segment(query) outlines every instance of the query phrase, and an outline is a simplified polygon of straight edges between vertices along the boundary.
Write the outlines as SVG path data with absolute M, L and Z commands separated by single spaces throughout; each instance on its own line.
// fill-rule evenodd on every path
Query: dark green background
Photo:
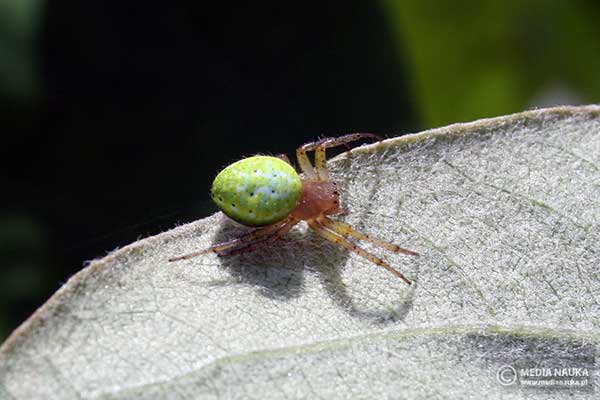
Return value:
M 297 145 L 324 135 L 336 135 L 356 131 L 376 132 L 389 136 L 455 122 L 510 113 L 540 105 L 590 103 L 600 101 L 600 3 L 578 1 L 478 2 L 403 1 L 235 2 L 211 5 L 196 1 L 163 2 L 10 0 L 0 3 L 0 106 L 2 203 L 0 213 L 0 341 L 88 261 L 135 240 L 205 216 L 216 210 L 209 200 L 209 185 L 220 167 L 251 153 L 292 153 Z

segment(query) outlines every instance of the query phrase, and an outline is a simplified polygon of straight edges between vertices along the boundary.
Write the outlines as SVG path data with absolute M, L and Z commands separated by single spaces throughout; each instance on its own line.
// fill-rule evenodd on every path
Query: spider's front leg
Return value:
M 409 285 L 411 285 L 412 281 L 399 271 L 390 266 L 387 262 L 356 245 L 355 245 L 348 241 L 343 237 L 325 227 L 316 219 L 312 220 L 308 220 L 307 222 L 312 229 L 318 234 L 324 238 L 345 248 L 365 258 L 375 264 L 389 271 L 401 279 Z
M 324 216 L 318 219 L 320 223 L 327 228 L 339 234 L 344 237 L 349 236 L 353 237 L 357 239 L 366 241 L 389 250 L 396 253 L 400 253 L 414 256 L 418 256 L 419 254 L 413 251 L 401 247 L 392 243 L 365 234 L 357 230 L 350 225 L 344 222 L 333 220 Z
M 297 156 L 299 164 L 302 170 L 306 175 L 309 180 L 315 180 L 328 181 L 328 171 L 326 165 L 326 149 L 343 145 L 359 140 L 366 139 L 372 139 L 376 141 L 382 141 L 381 137 L 377 135 L 369 133 L 354 133 L 334 138 L 325 138 L 315 142 L 308 143 L 297 149 Z M 306 153 L 315 150 L 315 168 L 313 168 Z

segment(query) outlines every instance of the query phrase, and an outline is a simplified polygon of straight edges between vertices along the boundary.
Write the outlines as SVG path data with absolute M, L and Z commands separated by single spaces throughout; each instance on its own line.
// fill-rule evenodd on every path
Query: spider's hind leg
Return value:
M 260 228 L 242 235 L 240 237 L 218 244 L 197 252 L 171 258 L 167 261 L 175 261 L 193 258 L 205 254 L 213 252 L 220 255 L 227 252 L 227 250 L 242 247 L 268 239 L 268 235 L 275 233 L 282 228 L 288 223 L 288 219 L 266 226 Z
M 290 231 L 292 227 L 296 225 L 299 221 L 292 218 L 288 218 L 284 224 L 279 227 L 279 229 L 271 233 L 265 237 L 259 239 L 246 244 L 240 247 L 238 247 L 219 253 L 219 256 L 228 256 L 252 252 L 258 248 L 258 246 L 262 245 L 266 243 L 275 241 L 283 237 Z
M 281 159 L 287 163 L 291 165 L 292 165 L 291 161 L 287 155 L 282 153 L 283 154 L 280 154 L 276 155 L 276 157 Z

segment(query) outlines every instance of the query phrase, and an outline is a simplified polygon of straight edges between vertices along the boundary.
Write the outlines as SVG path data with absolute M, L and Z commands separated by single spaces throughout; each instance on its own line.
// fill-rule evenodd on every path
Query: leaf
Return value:
M 485 116 L 516 111 L 532 105 L 597 101 L 600 88 L 600 74 L 595 73 L 600 65 L 600 26 L 597 22 L 599 9 L 597 3 L 530 1 L 526 6 L 520 1 L 487 2 L 477 1 L 459 2 L 425 2 L 417 0 L 385 0 L 380 3 L 389 25 L 389 30 L 395 40 L 398 57 L 405 61 L 413 96 L 413 104 L 425 126 L 436 126 L 454 121 L 466 121 Z
M 420 257 L 403 256 L 368 247 L 416 281 L 412 288 L 377 266 L 325 242 L 304 227 L 292 231 L 287 238 L 252 254 L 225 258 L 209 255 L 169 264 L 167 258 L 203 248 L 244 231 L 218 214 L 127 246 L 91 264 L 73 277 L 0 347 L 0 398 L 85 398 L 122 399 L 135 398 L 337 398 L 522 397 L 545 398 L 549 394 L 541 389 L 501 385 L 495 375 L 504 364 L 519 369 L 544 365 L 594 368 L 600 341 L 600 273 L 598 269 L 600 232 L 600 106 L 546 109 L 441 128 L 358 148 L 331 161 L 331 175 L 342 184 L 344 205 L 352 211 L 345 220 L 368 233 L 420 252 Z M 592 381 L 586 388 L 552 391 L 556 398 L 591 396 L 599 381 Z

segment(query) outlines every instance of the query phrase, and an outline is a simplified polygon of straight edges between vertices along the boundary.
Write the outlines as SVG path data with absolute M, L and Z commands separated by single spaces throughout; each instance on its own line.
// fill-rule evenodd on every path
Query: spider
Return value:
M 365 139 L 378 141 L 383 140 L 379 136 L 367 133 L 354 133 L 335 138 L 326 138 L 303 145 L 296 150 L 297 159 L 304 176 L 302 180 L 285 155 L 277 157 L 267 156 L 255 156 L 243 159 L 230 165 L 221 171 L 214 180 L 211 192 L 212 198 L 226 215 L 244 225 L 258 228 L 239 237 L 190 254 L 171 258 L 168 261 L 184 260 L 212 252 L 222 256 L 244 253 L 254 251 L 260 244 L 281 238 L 296 224 L 304 220 L 318 235 L 351 251 L 386 269 L 411 286 L 411 280 L 380 258 L 347 240 L 348 236 L 380 246 L 396 253 L 418 256 L 417 253 L 380 239 L 375 238 L 356 230 L 346 223 L 329 218 L 328 216 L 348 213 L 339 206 L 339 193 L 337 183 L 329 180 L 328 171 L 326 164 L 326 149 Z M 307 155 L 308 151 L 314 151 L 314 168 Z

